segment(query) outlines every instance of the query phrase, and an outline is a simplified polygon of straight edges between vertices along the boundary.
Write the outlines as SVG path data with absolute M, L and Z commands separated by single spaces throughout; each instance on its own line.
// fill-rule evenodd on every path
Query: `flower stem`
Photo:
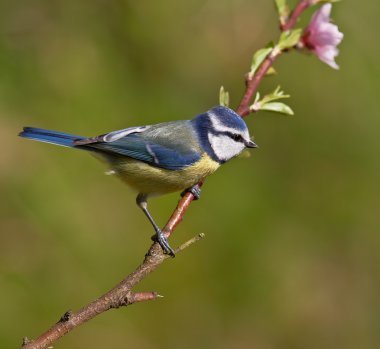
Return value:
M 292 29 L 296 24 L 298 20 L 303 12 L 304 11 L 313 4 L 313 0 L 301 0 L 294 9 L 291 14 L 288 20 L 282 25 L 280 27 L 282 31 L 286 31 Z
M 287 50 L 279 50 L 275 48 L 272 51 L 263 62 L 253 77 L 246 76 L 246 90 L 237 109 L 237 113 L 242 117 L 249 115 L 252 111 L 250 108 L 250 104 L 252 99 L 254 95 L 257 91 L 259 85 L 269 69 L 273 64 L 277 57 Z M 313 0 L 300 0 L 291 14 L 288 20 L 281 28 L 282 31 L 290 30 L 294 27 L 299 18 L 303 12 L 305 10 L 313 4 Z

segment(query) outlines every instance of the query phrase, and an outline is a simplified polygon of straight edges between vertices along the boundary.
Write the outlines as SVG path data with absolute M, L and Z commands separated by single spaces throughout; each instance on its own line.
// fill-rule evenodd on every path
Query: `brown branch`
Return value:
M 90 320 L 94 317 L 110 309 L 131 305 L 135 303 L 156 299 L 162 296 L 154 292 L 133 293 L 132 289 L 148 275 L 157 269 L 169 256 L 163 254 L 161 247 L 157 243 L 153 243 L 146 255 L 143 262 L 130 274 L 115 287 L 97 299 L 75 312 L 68 311 L 61 317 L 59 321 L 44 333 L 34 340 L 30 340 L 25 337 L 22 344 L 22 349 L 43 349 L 48 347 L 60 338 L 80 325 Z M 261 65 L 254 76 L 246 78 L 246 90 L 237 111 L 243 118 L 251 113 L 249 106 L 253 97 L 259 85 L 269 69 L 273 64 L 275 60 L 282 52 L 274 48 Z M 188 192 L 180 201 L 163 229 L 164 234 L 168 237 L 172 234 L 177 226 L 182 220 L 185 213 L 194 199 L 193 193 Z M 295 8 L 287 22 L 283 25 L 282 30 L 290 30 L 295 24 L 302 12 L 311 5 L 312 0 L 301 0 Z M 200 234 L 182 245 L 176 249 L 176 253 L 183 251 L 183 250 L 204 237 L 204 235 Z M 197 185 L 202 186 L 204 182 L 204 179 Z
M 318 0 L 301 0 L 296 6 L 292 12 L 289 18 L 284 24 L 280 26 L 281 31 L 286 31 L 292 29 L 296 24 L 302 13 L 309 7 L 318 2 Z
M 248 73 L 246 76 L 246 90 L 240 103 L 237 109 L 237 113 L 241 116 L 244 117 L 248 115 L 252 112 L 250 109 L 250 104 L 254 95 L 257 91 L 257 89 L 263 79 L 271 66 L 272 66 L 277 57 L 278 57 L 284 52 L 275 48 L 274 48 L 263 62 L 257 71 L 252 78 Z M 294 27 L 302 13 L 309 7 L 313 4 L 315 0 L 300 0 L 291 14 L 288 20 L 281 27 L 281 31 L 286 31 L 291 29 Z
M 275 60 L 282 52 L 278 50 L 273 49 L 272 51 L 264 61 L 254 76 L 250 77 L 248 73 L 246 76 L 246 91 L 243 97 L 237 110 L 237 112 L 241 117 L 245 117 L 251 113 L 250 106 L 253 97 L 256 92 L 259 85 L 269 69 L 273 64 Z
M 57 323 L 35 340 L 30 340 L 24 337 L 22 349 L 40 349 L 47 348 L 61 337 L 80 325 L 88 321 L 94 317 L 108 310 L 124 306 L 128 306 L 138 302 L 153 300 L 162 297 L 157 292 L 149 292 L 135 293 L 131 291 L 134 287 L 149 274 L 158 268 L 169 256 L 163 253 L 160 246 L 155 242 L 150 248 L 142 264 L 138 266 L 134 272 L 129 275 L 115 287 L 102 296 L 79 310 L 75 313 L 68 311 L 63 315 Z M 204 234 L 199 234 L 177 248 L 174 252 L 179 253 L 196 242 L 200 241 L 204 236 Z

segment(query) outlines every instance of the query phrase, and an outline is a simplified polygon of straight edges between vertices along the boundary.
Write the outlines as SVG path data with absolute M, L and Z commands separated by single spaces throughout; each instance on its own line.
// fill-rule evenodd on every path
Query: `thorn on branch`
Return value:
M 252 78 L 251 74 L 247 73 L 246 75 L 245 73 L 245 86 L 248 87 L 250 82 L 251 81 L 253 77 Z
M 132 293 L 129 298 L 129 304 L 133 304 L 139 302 L 154 300 L 158 298 L 162 298 L 164 297 L 156 292 L 140 292 L 138 293 Z
M 71 310 L 69 310 L 65 312 L 62 316 L 58 322 L 59 323 L 63 323 L 69 321 L 73 314 Z
M 22 347 L 23 347 L 32 342 L 32 340 L 31 340 L 27 337 L 25 336 L 22 341 Z
M 138 293 L 128 292 L 128 294 L 123 296 L 116 301 L 111 304 L 113 305 L 110 305 L 110 309 L 117 309 L 121 307 L 125 307 L 133 304 L 139 302 L 154 300 L 158 298 L 162 298 L 163 296 L 158 294 L 157 292 L 140 292 Z

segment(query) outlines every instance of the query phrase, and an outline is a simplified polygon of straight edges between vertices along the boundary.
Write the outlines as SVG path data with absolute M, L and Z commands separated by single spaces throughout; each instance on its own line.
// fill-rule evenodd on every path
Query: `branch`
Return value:
M 292 12 L 288 20 L 282 25 L 279 26 L 282 31 L 286 31 L 292 29 L 296 24 L 302 13 L 309 7 L 315 4 L 319 0 L 301 0 Z
M 135 293 L 131 290 L 148 275 L 158 268 L 170 256 L 163 254 L 161 247 L 157 243 L 153 243 L 146 255 L 142 264 L 137 267 L 136 270 L 129 275 L 116 286 L 105 294 L 79 310 L 75 313 L 68 311 L 60 318 L 60 320 L 44 333 L 34 340 L 29 340 L 25 337 L 23 341 L 22 349 L 40 349 L 47 348 L 60 338 L 80 325 L 90 320 L 94 317 L 110 309 L 118 308 L 124 306 L 128 306 L 138 302 L 143 302 L 163 297 L 156 292 L 149 292 Z M 204 234 L 199 234 L 177 248 L 174 252 L 179 253 L 188 247 L 204 238 Z
M 275 47 L 269 54 L 263 62 L 257 71 L 251 78 L 249 74 L 246 75 L 246 90 L 242 99 L 237 109 L 237 113 L 241 116 L 244 117 L 248 115 L 252 112 L 249 108 L 251 100 L 256 92 L 258 87 L 268 71 L 272 66 L 274 62 L 284 51 L 279 50 Z M 288 19 L 284 24 L 280 26 L 282 31 L 287 31 L 293 29 L 298 20 L 301 15 L 306 9 L 312 5 L 312 0 L 300 0 Z
M 23 339 L 22 349 L 40 349 L 47 348 L 63 336 L 94 317 L 110 309 L 131 305 L 135 303 L 157 299 L 162 296 L 154 292 L 135 293 L 131 290 L 147 276 L 158 268 L 169 257 L 163 253 L 161 248 L 157 243 L 153 243 L 145 256 L 144 261 L 130 274 L 115 287 L 97 299 L 75 312 L 68 311 L 61 317 L 59 321 L 44 333 L 34 340 L 30 340 L 26 338 Z M 246 76 L 246 90 L 238 108 L 237 113 L 243 117 L 247 116 L 253 111 L 248 108 L 256 91 L 263 78 L 276 59 L 283 51 L 274 48 L 260 66 L 256 73 L 252 77 Z M 188 191 L 180 201 L 163 229 L 164 234 L 168 237 L 172 234 L 177 226 L 182 220 L 185 213 L 194 199 L 194 195 Z M 312 0 L 300 0 L 288 20 L 281 28 L 283 31 L 292 29 L 303 11 L 311 5 Z M 202 239 L 204 235 L 200 234 L 182 245 L 176 249 L 176 253 L 180 252 L 194 243 Z M 205 181 L 203 180 L 197 184 L 201 187 Z
M 241 117 L 245 117 L 251 113 L 250 107 L 250 103 L 253 97 L 256 92 L 259 85 L 271 66 L 272 66 L 275 60 L 283 51 L 273 49 L 266 59 L 264 61 L 254 76 L 250 77 L 248 73 L 246 76 L 246 90 L 244 95 L 237 110 L 237 112 Z

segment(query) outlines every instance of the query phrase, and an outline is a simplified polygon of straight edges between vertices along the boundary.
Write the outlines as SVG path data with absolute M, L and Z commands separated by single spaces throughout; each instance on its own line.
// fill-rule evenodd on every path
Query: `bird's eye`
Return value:
M 239 134 L 233 134 L 232 137 L 233 140 L 237 141 L 241 141 L 242 140 L 242 136 Z

